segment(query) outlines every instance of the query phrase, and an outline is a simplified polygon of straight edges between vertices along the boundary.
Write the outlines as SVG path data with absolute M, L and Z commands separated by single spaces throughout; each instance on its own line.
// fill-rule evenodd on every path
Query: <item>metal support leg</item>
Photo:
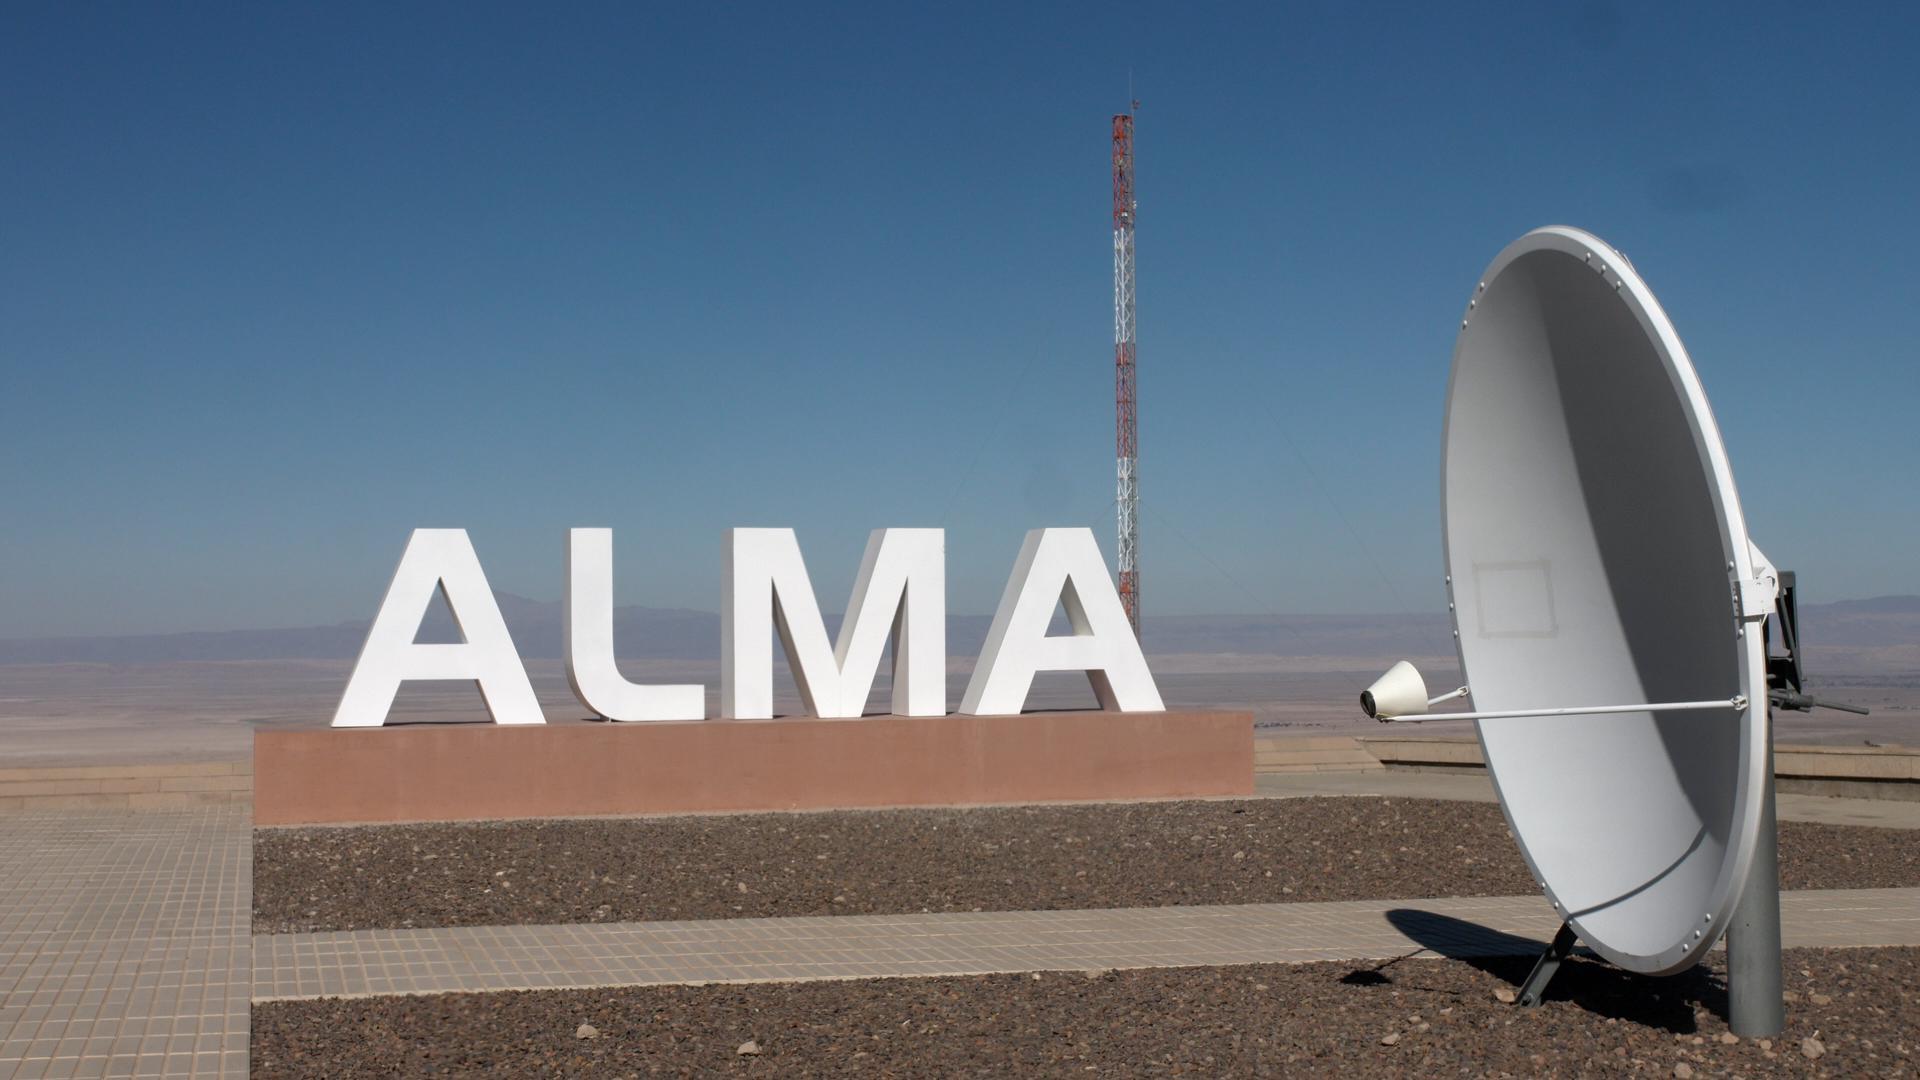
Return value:
M 1577 936 L 1569 924 L 1563 923 L 1547 948 L 1542 954 L 1523 984 L 1516 1003 L 1524 1007 L 1535 1006 L 1539 1004 L 1549 983 L 1563 961 L 1571 952 L 1576 942 Z
M 1729 1020 L 1732 1033 L 1747 1038 L 1773 1037 L 1784 1027 L 1777 832 L 1771 714 L 1769 710 L 1765 743 L 1766 765 L 1759 840 L 1748 881 L 1727 931 Z

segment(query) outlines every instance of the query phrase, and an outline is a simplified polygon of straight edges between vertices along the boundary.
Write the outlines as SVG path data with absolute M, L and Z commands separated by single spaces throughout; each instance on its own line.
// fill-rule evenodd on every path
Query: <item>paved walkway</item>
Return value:
M 230 805 L 159 812 L 79 810 L 36 811 L 0 816 L 0 1077 L 245 1077 L 248 1063 L 251 850 L 249 807 Z
M 0 815 L 0 1080 L 77 1076 L 246 1076 L 250 1001 L 317 996 L 745 980 L 818 979 L 1458 955 L 1533 952 L 1554 928 L 1551 912 L 1535 897 L 1344 903 L 444 929 L 250 936 L 251 833 L 246 805 L 147 812 L 72 809 Z M 1786 943 L 1801 946 L 1920 945 L 1920 889 L 1798 892 L 1784 900 Z M 1365 782 L 1385 794 L 1410 794 L 1372 775 Z
M 1559 924 L 1538 896 L 1059 911 L 825 917 L 364 931 L 262 936 L 254 938 L 254 1000 L 709 982 L 743 982 L 1378 959 L 1427 955 L 1505 955 L 1538 952 Z M 1787 947 L 1920 945 L 1920 889 L 1801 891 L 1783 895 L 1783 935 Z

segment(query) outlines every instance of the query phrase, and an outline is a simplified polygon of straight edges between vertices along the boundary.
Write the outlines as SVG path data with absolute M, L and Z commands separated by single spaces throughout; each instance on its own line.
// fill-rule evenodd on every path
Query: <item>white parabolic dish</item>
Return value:
M 1624 257 L 1593 235 L 1570 227 L 1531 231 L 1499 253 L 1476 288 L 1456 344 L 1447 402 L 1443 478 L 1445 556 L 1459 656 L 1478 711 L 1746 698 L 1746 709 L 1480 720 L 1479 735 L 1504 813 L 1543 890 L 1585 943 L 1621 968 L 1648 973 L 1674 972 L 1695 963 L 1724 930 L 1742 891 L 1755 850 L 1767 765 L 1764 641 L 1757 622 L 1742 623 L 1741 585 L 1754 579 L 1756 562 L 1720 435 L 1688 354 L 1651 291 Z

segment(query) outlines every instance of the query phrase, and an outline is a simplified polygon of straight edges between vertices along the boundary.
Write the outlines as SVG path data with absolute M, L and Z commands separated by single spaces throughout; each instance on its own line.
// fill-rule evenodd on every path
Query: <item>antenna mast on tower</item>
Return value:
M 1138 493 L 1135 340 L 1135 255 L 1134 234 L 1136 203 L 1134 192 L 1133 112 L 1113 116 L 1112 127 L 1117 495 L 1118 538 L 1117 549 L 1119 594 L 1128 619 L 1137 636 L 1140 628 L 1138 553 Z

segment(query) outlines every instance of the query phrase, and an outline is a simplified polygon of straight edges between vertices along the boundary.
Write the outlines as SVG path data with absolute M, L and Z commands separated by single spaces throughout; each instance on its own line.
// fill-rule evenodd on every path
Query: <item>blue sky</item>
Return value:
M 370 617 L 412 526 L 467 526 L 496 588 L 557 599 L 567 526 L 614 526 L 620 602 L 716 608 L 721 530 L 733 524 L 797 527 L 825 608 L 841 607 L 867 529 L 886 525 L 946 525 L 953 609 L 988 611 L 1028 527 L 1086 523 L 1112 547 L 1112 413 L 1108 118 L 1137 94 L 1144 597 L 1153 612 L 1417 611 L 1441 605 L 1437 491 L 1442 394 L 1459 308 L 1485 262 L 1526 228 L 1558 221 L 1590 228 L 1629 253 L 1678 324 L 1714 401 L 1757 540 L 1819 600 L 1917 591 L 1920 199 L 1920 17 L 1912 5 L 1408 5 L 1396 12 L 1331 3 L 1235 7 L 583 6 L 9 5 L 0 31 L 0 637 L 280 626 Z

